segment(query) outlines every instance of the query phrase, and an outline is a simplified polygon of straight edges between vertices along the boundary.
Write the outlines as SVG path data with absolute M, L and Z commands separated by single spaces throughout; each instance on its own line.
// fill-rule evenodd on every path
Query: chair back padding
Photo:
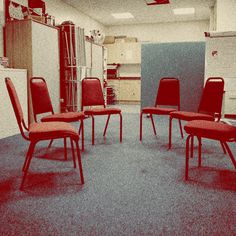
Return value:
M 160 105 L 178 106 L 179 109 L 180 105 L 180 91 L 179 80 L 176 78 L 162 78 L 159 83 L 159 86 L 157 90 L 157 94 L 156 99 L 155 106 Z
M 82 111 L 84 106 L 90 106 L 103 105 L 105 108 L 105 103 L 103 95 L 103 93 L 100 81 L 98 78 L 92 77 L 87 77 L 82 80 Z
M 23 114 L 22 108 L 17 94 L 14 86 L 10 78 L 6 78 L 5 81 L 8 92 L 13 108 L 17 121 L 18 124 L 20 124 L 23 120 L 24 119 Z
M 214 116 L 216 113 L 219 118 L 221 117 L 222 104 L 224 91 L 224 82 L 223 78 L 217 77 L 212 77 L 208 78 L 205 84 L 201 98 L 198 110 L 199 113 L 205 113 Z
M 14 86 L 10 78 L 5 78 L 5 82 L 10 99 L 15 115 L 19 129 L 21 134 L 24 139 L 29 140 L 29 138 L 25 135 L 24 130 L 24 128 L 27 129 L 24 119 L 23 112 L 19 99 L 18 95 L 17 94 Z
M 53 109 L 50 97 L 45 79 L 41 77 L 32 77 L 30 80 L 30 87 L 32 102 L 34 116 L 44 113 L 51 112 L 53 113 Z

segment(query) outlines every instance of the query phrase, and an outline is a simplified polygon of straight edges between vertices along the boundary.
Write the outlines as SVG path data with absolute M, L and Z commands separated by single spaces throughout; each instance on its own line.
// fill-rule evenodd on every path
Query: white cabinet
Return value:
M 119 100 L 122 101 L 140 101 L 140 80 L 120 80 L 120 87 Z
M 21 69 L 0 69 L 0 114 L 1 112 L 0 119 L 0 139 L 3 138 L 17 134 L 20 132 L 17 123 L 13 109 L 10 100 L 5 83 L 5 78 L 7 77 L 11 78 L 12 81 L 16 89 L 22 108 L 24 114 L 24 118 L 26 122 L 28 118 L 27 107 L 27 70 Z
M 112 87 L 116 96 L 115 101 L 124 102 L 140 102 L 141 96 L 141 82 L 140 80 L 124 79 L 119 79 L 111 80 L 112 79 L 108 80 L 108 86 Z
M 60 105 L 59 98 L 60 93 L 59 62 L 59 31 L 57 28 L 50 26 L 44 24 L 33 20 L 22 20 L 18 21 L 10 21 L 6 23 L 5 33 L 6 35 L 6 55 L 9 59 L 9 63 L 12 68 L 20 68 L 27 69 L 28 73 L 28 82 L 30 77 L 34 76 L 43 77 L 46 79 L 49 90 L 50 95 L 55 112 L 59 112 Z M 32 111 L 31 104 L 29 107 L 30 118 L 30 122 L 34 121 L 33 120 Z M 29 93 L 29 105 L 31 102 L 31 97 Z
M 135 42 L 132 42 L 128 43 L 122 43 L 106 44 L 106 48 L 108 49 L 108 63 L 110 64 L 114 63 L 127 64 L 140 64 L 141 62 L 141 47 L 140 43 Z

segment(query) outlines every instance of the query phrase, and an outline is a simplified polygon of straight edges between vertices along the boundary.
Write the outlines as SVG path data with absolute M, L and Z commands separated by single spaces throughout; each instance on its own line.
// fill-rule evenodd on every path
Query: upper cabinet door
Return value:
M 108 44 L 106 45 L 108 52 L 108 63 L 110 64 L 114 63 L 127 64 L 140 64 L 141 62 L 141 48 L 140 43 L 116 43 L 112 44 Z
M 117 44 L 119 43 L 115 44 L 108 44 L 106 45 L 108 57 L 108 64 L 116 63 L 120 63 L 121 59 L 121 44 Z

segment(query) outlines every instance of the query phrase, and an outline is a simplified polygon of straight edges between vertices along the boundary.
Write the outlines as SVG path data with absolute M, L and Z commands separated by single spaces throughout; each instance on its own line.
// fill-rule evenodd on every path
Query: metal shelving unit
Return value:
M 85 66 L 86 61 L 85 54 L 84 30 L 75 26 L 72 22 L 68 22 L 68 21 L 61 24 L 60 29 L 60 69 L 60 91 L 61 111 L 65 112 L 68 111 L 77 111 L 80 109 L 80 105 L 78 101 L 80 94 L 79 92 L 80 82 L 82 78 L 82 71 Z

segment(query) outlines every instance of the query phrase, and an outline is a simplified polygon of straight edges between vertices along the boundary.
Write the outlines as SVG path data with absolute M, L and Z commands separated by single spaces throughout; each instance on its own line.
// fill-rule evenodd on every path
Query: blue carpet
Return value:
M 185 141 L 180 138 L 177 122 L 173 122 L 173 150 L 167 151 L 168 133 L 168 120 L 164 117 L 156 119 L 157 136 L 153 135 L 150 119 L 144 118 L 143 124 L 143 142 L 139 143 L 139 114 L 123 113 L 123 143 L 119 144 L 119 117 L 111 117 L 106 139 L 102 135 L 106 117 L 97 117 L 95 127 L 95 146 L 91 146 L 91 119 L 86 119 L 85 124 L 85 150 L 82 154 L 85 181 L 85 185 L 81 187 L 78 169 L 74 169 L 70 151 L 67 162 L 63 158 L 63 142 L 55 141 L 52 148 L 47 151 L 47 142 L 42 142 L 37 145 L 23 192 L 19 191 L 19 187 L 21 180 L 21 170 L 28 145 L 19 135 L 0 140 L 0 209 L 1 213 L 0 222 L 0 235 L 236 235 L 236 172 L 228 156 L 223 154 L 219 143 L 208 140 L 203 140 L 203 168 L 197 168 L 197 158 L 190 159 L 190 181 L 184 181 L 185 149 Z M 236 155 L 235 143 L 230 145 Z

